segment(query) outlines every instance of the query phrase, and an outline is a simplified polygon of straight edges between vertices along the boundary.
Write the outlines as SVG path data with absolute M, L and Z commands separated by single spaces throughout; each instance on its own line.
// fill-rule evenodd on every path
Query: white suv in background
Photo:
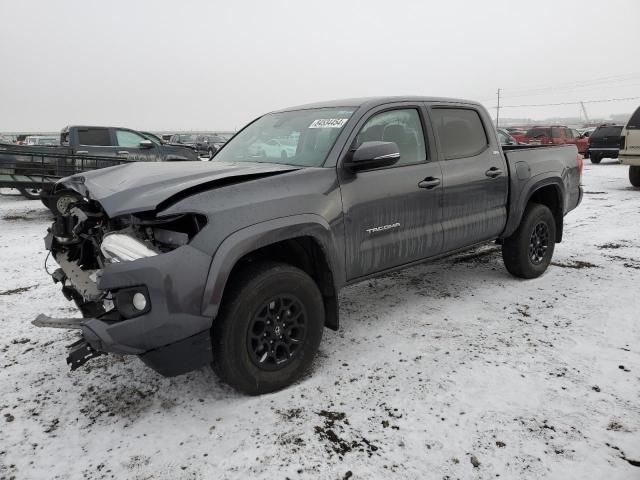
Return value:
M 640 187 L 640 107 L 638 107 L 631 117 L 621 133 L 621 137 L 619 154 L 619 158 L 622 164 L 629 165 L 629 179 L 631 184 L 636 187 Z

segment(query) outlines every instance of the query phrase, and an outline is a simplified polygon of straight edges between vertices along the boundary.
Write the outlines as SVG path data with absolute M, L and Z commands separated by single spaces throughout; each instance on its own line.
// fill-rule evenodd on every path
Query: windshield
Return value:
M 162 144 L 163 142 L 160 137 L 159 137 L 156 135 L 149 132 L 139 132 L 151 141 L 156 144 Z
M 214 158 L 214 161 L 232 162 L 258 162 L 279 163 L 300 166 L 321 166 L 337 138 L 355 109 L 335 108 L 321 108 L 268 114 L 258 119 L 232 138 L 219 152 Z

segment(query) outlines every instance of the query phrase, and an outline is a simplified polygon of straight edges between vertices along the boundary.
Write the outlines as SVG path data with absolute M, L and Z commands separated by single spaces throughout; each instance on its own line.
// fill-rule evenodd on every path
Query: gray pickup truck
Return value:
M 130 164 L 72 176 L 59 183 L 82 196 L 51 228 L 44 242 L 60 266 L 53 274 L 68 299 L 76 301 L 83 318 L 54 318 L 41 314 L 33 323 L 38 326 L 79 329 L 80 336 L 66 358 L 72 369 L 105 352 L 135 355 L 163 375 L 177 375 L 210 363 L 223 381 L 248 394 L 259 394 L 283 388 L 298 379 L 310 364 L 320 343 L 324 327 L 339 328 L 338 291 L 344 286 L 380 274 L 444 256 L 487 242 L 501 243 L 505 266 L 515 277 L 532 278 L 541 275 L 549 266 L 555 247 L 563 238 L 563 217 L 581 202 L 582 161 L 574 145 L 543 147 L 500 147 L 490 116 L 480 104 L 462 100 L 421 97 L 392 97 L 342 100 L 296 107 L 270 113 L 253 121 L 223 146 L 211 162 Z M 272 140 L 294 146 L 293 154 L 283 157 L 280 152 L 255 154 L 257 147 Z
M 132 162 L 158 162 L 165 161 L 198 160 L 197 154 L 190 148 L 163 144 L 155 135 L 119 127 L 85 126 L 69 126 L 61 129 L 59 145 L 49 146 L 0 144 L 0 187 L 18 189 L 26 198 L 39 199 L 55 214 L 61 214 L 69 204 L 77 199 L 76 193 L 65 189 L 53 190 L 58 179 L 77 173 Z

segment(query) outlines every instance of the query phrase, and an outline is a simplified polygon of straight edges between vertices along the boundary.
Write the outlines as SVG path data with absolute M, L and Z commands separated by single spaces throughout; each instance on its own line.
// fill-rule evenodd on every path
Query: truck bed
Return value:
M 555 187 L 564 216 L 581 202 L 580 176 L 582 159 L 575 145 L 566 145 L 538 146 L 506 146 L 502 148 L 506 159 L 510 175 L 509 190 L 509 212 L 507 225 L 503 236 L 507 236 L 514 232 L 518 225 L 525 207 L 529 199 L 528 195 L 542 186 L 548 185 Z

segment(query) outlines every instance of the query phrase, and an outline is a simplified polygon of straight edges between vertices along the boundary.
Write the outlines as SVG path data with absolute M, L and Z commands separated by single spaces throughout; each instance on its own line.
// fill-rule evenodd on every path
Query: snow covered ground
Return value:
M 583 205 L 566 217 L 565 241 L 557 247 L 553 266 L 539 279 L 524 282 L 506 274 L 497 248 L 491 246 L 352 286 L 341 293 L 342 326 L 338 333 L 327 330 L 312 372 L 292 388 L 262 397 L 244 397 L 219 382 L 208 368 L 173 379 L 162 378 L 135 358 L 99 357 L 72 374 L 65 364 L 65 347 L 76 339 L 71 332 L 33 328 L 30 322 L 40 311 L 56 315 L 75 315 L 75 310 L 45 274 L 43 237 L 50 218 L 40 203 L 4 196 L 0 198 L 0 479 L 106 478 L 167 479 L 235 478 L 296 479 L 389 478 L 640 479 L 640 191 L 629 186 L 626 167 L 606 160 L 601 165 L 585 165 Z

